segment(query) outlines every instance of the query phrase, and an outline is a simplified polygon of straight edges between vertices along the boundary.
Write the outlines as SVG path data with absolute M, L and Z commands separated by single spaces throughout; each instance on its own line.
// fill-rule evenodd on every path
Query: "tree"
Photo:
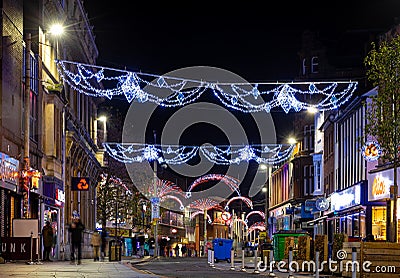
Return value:
M 399 106 L 400 108 L 400 37 L 397 36 L 390 39 L 385 40 L 376 45 L 376 43 L 372 43 L 372 48 L 367 55 L 364 61 L 367 68 L 367 77 L 378 89 L 378 94 L 371 97 L 370 101 L 367 106 L 367 110 L 366 117 L 367 121 L 364 131 L 365 136 L 369 136 L 377 140 L 382 149 L 382 160 L 392 165 L 394 173 L 394 183 L 391 187 L 391 200 L 387 202 L 390 209 L 387 213 L 388 233 L 388 239 L 392 242 L 397 242 L 397 194 L 398 190 L 397 177 L 397 168 L 399 163 L 400 129 Z

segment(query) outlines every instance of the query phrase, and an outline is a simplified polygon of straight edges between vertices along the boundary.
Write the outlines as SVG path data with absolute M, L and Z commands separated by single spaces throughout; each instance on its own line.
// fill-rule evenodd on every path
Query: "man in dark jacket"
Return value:
M 85 228 L 85 227 L 81 221 L 80 218 L 73 218 L 73 220 L 71 224 L 70 223 L 69 231 L 71 235 L 71 263 L 74 263 L 75 260 L 78 259 L 78 264 L 81 264 L 81 251 L 82 233 Z M 78 258 L 75 258 L 75 248 L 77 248 Z
M 42 230 L 43 246 L 44 246 L 43 255 L 43 261 L 51 261 L 50 259 L 50 255 L 51 249 L 53 242 L 53 229 L 49 221 L 46 221 L 46 223 Z

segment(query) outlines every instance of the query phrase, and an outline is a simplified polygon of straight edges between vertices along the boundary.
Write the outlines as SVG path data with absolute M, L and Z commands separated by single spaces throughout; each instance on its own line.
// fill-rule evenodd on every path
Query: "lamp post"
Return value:
M 204 246 L 203 248 L 204 252 L 203 252 L 205 257 L 206 256 L 208 255 L 205 252 L 207 244 L 207 219 L 208 221 L 207 217 L 208 213 L 207 215 L 207 210 L 205 207 L 204 212 L 204 216 L 203 214 L 204 218 Z
M 157 186 L 157 163 L 156 159 L 154 159 L 153 164 L 154 171 L 153 172 L 154 176 L 153 177 L 153 193 L 154 195 L 151 201 L 152 205 L 152 215 L 154 223 L 154 230 L 155 246 L 154 257 L 158 257 L 158 232 L 159 204 L 159 200 Z M 154 146 L 156 143 L 156 132 L 157 131 L 153 130 L 154 140 Z
M 262 165 L 261 163 L 260 168 L 263 172 L 264 170 L 266 175 L 266 180 L 262 189 L 262 191 L 265 195 L 265 226 L 268 238 L 270 238 L 269 235 L 269 225 L 268 220 L 269 216 L 270 196 L 270 186 L 271 166 L 263 164 Z
M 24 158 L 24 163 L 22 171 L 26 171 L 25 174 L 27 174 L 30 169 L 30 134 L 30 93 L 31 89 L 30 85 L 31 73 L 30 54 L 31 50 L 31 33 L 27 33 L 25 39 L 25 87 L 24 94 L 25 92 L 24 101 L 24 153 L 23 160 Z M 30 218 L 30 190 L 29 179 L 24 179 L 24 183 L 28 183 L 23 185 L 26 190 L 24 193 L 24 218 Z

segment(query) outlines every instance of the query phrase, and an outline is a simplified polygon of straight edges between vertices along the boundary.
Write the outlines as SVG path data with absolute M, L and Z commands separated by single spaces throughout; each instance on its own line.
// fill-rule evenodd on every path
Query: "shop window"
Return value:
M 372 207 L 372 233 L 376 241 L 377 240 L 386 240 L 386 207 Z

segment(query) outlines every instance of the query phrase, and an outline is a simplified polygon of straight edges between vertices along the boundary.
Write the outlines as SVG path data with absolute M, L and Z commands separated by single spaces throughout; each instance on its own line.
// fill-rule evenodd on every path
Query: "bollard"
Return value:
M 269 268 L 270 266 L 270 271 L 268 276 L 270 277 L 274 277 L 276 276 L 274 272 L 273 274 L 273 266 L 272 262 L 274 262 L 274 252 L 272 247 L 270 250 L 270 264 Z
M 213 268 L 215 268 L 214 261 L 214 251 L 215 250 L 211 249 L 211 261 L 210 266 Z
M 254 272 L 252 272 L 256 274 L 260 273 L 257 267 L 258 259 L 258 246 L 257 246 L 254 251 Z
M 234 250 L 232 247 L 231 252 L 231 265 L 230 270 L 235 270 L 234 263 Z
M 246 271 L 245 266 L 245 251 L 244 253 L 245 248 L 243 246 L 242 248 L 242 265 L 241 269 L 242 271 Z
M 292 264 L 291 264 L 293 260 L 293 247 L 289 247 L 289 258 L 288 263 L 289 263 L 288 267 L 289 269 L 289 273 L 288 278 L 293 278 Z
M 356 278 L 357 274 L 357 270 L 358 270 L 355 262 L 357 261 L 357 252 L 356 247 L 352 247 L 352 270 L 351 268 L 352 274 L 352 278 Z M 354 269 L 355 268 L 357 269 Z
M 319 251 L 316 251 L 315 258 L 315 267 L 316 269 L 315 278 L 319 278 Z

